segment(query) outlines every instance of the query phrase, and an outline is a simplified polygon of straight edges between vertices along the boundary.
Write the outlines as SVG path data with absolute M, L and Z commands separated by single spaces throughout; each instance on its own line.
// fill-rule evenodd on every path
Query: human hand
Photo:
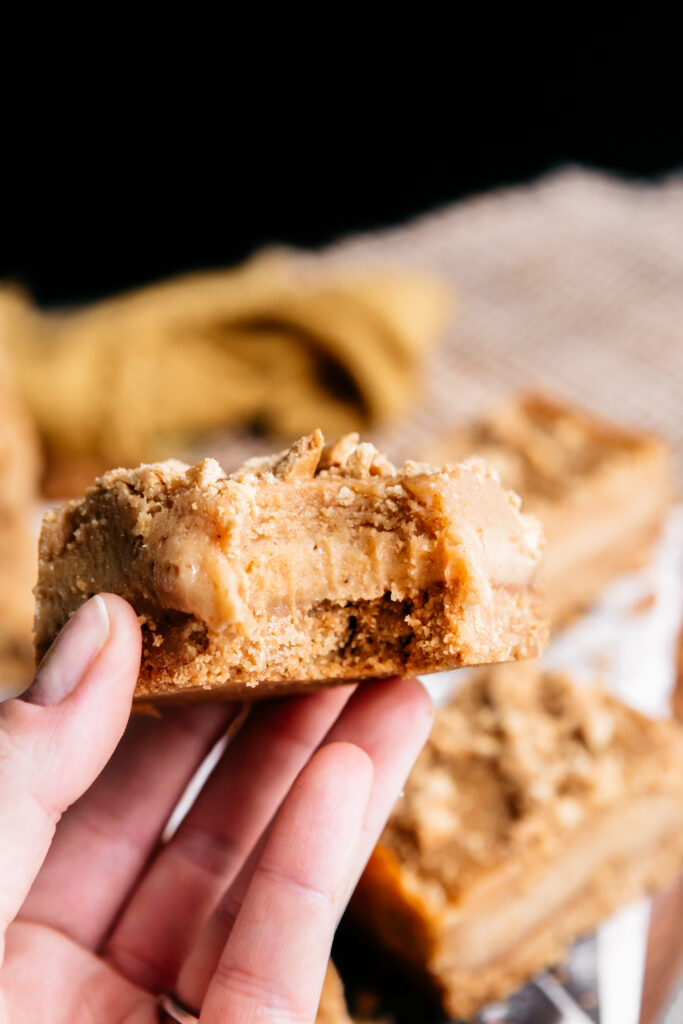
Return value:
M 158 993 L 171 989 L 208 1024 L 245 1021 L 313 1022 L 336 923 L 431 725 L 429 699 L 416 680 L 390 680 L 359 687 L 348 686 L 256 705 L 227 748 L 172 840 L 161 844 L 162 830 L 194 770 L 237 715 L 236 705 L 201 705 L 165 711 L 160 719 L 134 715 L 126 728 L 140 657 L 140 630 L 132 608 L 109 594 L 89 600 L 70 621 L 45 658 L 28 695 L 0 706 L 0 933 L 7 940 L 0 978 L 1 1024 L 151 1024 L 160 1020 Z

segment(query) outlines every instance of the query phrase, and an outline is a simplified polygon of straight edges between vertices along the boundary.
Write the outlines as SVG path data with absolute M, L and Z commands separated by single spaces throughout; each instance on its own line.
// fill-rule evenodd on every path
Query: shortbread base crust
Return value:
M 325 602 L 298 616 L 263 618 L 258 635 L 245 638 L 231 631 L 214 632 L 199 620 L 179 613 L 166 614 L 158 621 L 144 616 L 142 665 L 135 700 L 174 702 L 205 696 L 215 699 L 265 698 L 281 691 L 284 685 L 290 694 L 361 679 L 421 674 L 483 663 L 486 657 L 472 650 L 460 650 L 443 642 L 446 629 L 443 588 L 437 586 L 414 600 L 394 601 L 389 596 L 373 601 L 359 601 L 340 606 Z M 510 652 L 512 658 L 533 657 L 542 646 L 544 636 L 540 628 L 536 641 L 529 631 L 528 599 L 538 600 L 531 592 L 521 595 L 513 588 L 499 588 L 496 597 L 496 615 L 510 622 Z

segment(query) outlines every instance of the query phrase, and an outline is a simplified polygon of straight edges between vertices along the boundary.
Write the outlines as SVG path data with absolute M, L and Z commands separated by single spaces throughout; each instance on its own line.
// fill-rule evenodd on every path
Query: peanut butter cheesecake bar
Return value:
M 541 670 L 534 662 L 479 672 L 448 706 L 438 711 L 430 740 L 418 760 L 351 902 L 351 917 L 386 948 L 437 985 L 447 1013 L 463 1017 L 515 990 L 535 973 L 558 960 L 568 944 L 627 901 L 670 881 L 683 866 L 683 730 L 673 721 L 651 721 L 606 694 L 573 685 L 565 676 Z
M 252 460 L 228 477 L 212 459 L 191 467 L 174 461 L 106 473 L 84 496 L 43 518 L 36 614 L 36 649 L 39 658 L 70 615 L 92 594 L 108 590 L 128 599 L 141 617 L 144 650 L 136 697 L 265 695 L 358 678 L 414 673 L 535 656 L 545 642 L 546 628 L 535 587 L 543 536 L 538 521 L 520 513 L 518 498 L 501 487 L 497 475 L 481 462 L 441 470 L 410 462 L 399 472 L 380 453 L 351 434 L 327 448 L 318 430 L 275 457 Z
M 521 495 L 526 510 L 542 520 L 547 538 L 543 575 L 548 608 L 552 623 L 562 622 L 587 605 L 614 576 L 646 563 L 672 500 L 674 471 L 671 453 L 661 439 L 624 430 L 568 405 L 537 395 L 526 395 L 501 406 L 486 417 L 441 441 L 428 456 L 446 462 L 473 454 L 483 457 L 500 472 L 503 483 Z

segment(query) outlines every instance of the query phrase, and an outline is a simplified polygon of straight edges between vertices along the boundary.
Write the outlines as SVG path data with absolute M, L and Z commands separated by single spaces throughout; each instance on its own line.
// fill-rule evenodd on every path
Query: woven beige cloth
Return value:
M 399 227 L 344 240 L 314 258 L 354 266 L 391 265 L 426 270 L 446 280 L 458 295 L 458 314 L 444 340 L 425 367 L 418 401 L 409 415 L 377 432 L 372 439 L 395 458 L 418 456 L 440 432 L 518 389 L 538 388 L 575 401 L 614 420 L 665 434 L 675 444 L 683 471 L 683 175 L 678 174 L 656 185 L 628 183 L 597 173 L 571 167 L 534 183 L 464 201 Z M 257 447 L 239 442 L 218 447 L 224 462 L 234 464 Z

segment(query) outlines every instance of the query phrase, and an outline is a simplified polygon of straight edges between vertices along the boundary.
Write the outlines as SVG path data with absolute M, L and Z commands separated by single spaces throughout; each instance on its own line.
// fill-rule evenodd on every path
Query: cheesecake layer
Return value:
M 355 920 L 388 949 L 437 984 L 448 1013 L 466 1016 L 487 1002 L 502 998 L 560 957 L 569 942 L 592 929 L 621 904 L 669 881 L 683 865 L 683 732 L 675 723 L 650 721 L 603 693 L 575 688 L 564 676 L 542 672 L 531 665 L 499 667 L 467 685 L 448 707 L 437 712 L 434 730 L 363 876 L 351 906 Z
M 258 695 L 363 677 L 413 673 L 534 656 L 544 644 L 546 628 L 535 582 L 543 539 L 538 522 L 520 512 L 518 498 L 502 488 L 496 475 L 483 462 L 441 470 L 410 462 L 400 471 L 354 434 L 327 448 L 319 431 L 274 457 L 252 461 L 228 477 L 212 459 L 190 467 L 176 461 L 107 473 L 79 500 L 45 516 L 41 535 L 35 643 L 39 658 L 68 617 L 92 594 L 107 590 L 129 599 L 143 624 L 143 661 L 136 696 L 154 698 L 222 693 L 231 696 L 255 689 Z

